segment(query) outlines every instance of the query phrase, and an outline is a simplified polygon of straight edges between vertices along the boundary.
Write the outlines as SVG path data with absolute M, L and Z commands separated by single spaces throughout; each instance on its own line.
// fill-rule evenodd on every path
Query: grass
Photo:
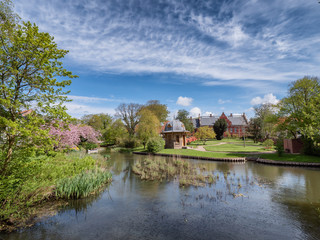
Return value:
M 210 152 L 206 152 L 189 149 L 164 149 L 157 153 L 171 154 L 182 155 L 190 156 L 203 157 L 222 158 L 232 158 L 245 157 L 246 155 L 247 154 L 229 153 L 220 153 L 214 152 L 216 153 Z
M 270 151 L 274 150 L 274 148 L 268 149 L 268 150 L 263 147 L 260 145 L 246 145 L 245 148 L 243 144 L 221 144 L 223 145 L 213 146 L 204 146 L 204 148 L 208 151 L 215 151 L 234 152 L 259 152 Z
M 243 140 L 238 138 L 224 138 L 221 140 L 212 139 L 207 141 L 206 141 L 205 145 L 218 145 L 225 142 L 228 143 L 243 143 Z M 203 142 L 199 140 L 196 140 L 196 141 L 189 143 L 188 146 L 196 146 L 203 145 Z M 250 139 L 246 139 L 246 143 L 249 143 L 251 145 L 256 145 L 256 143 L 252 142 L 254 141 Z
M 11 168 L 11 173 L 7 176 L 0 176 L 0 230 L 13 230 L 18 227 L 23 227 L 31 217 L 36 215 L 37 208 L 49 200 L 56 200 L 57 198 L 55 189 L 57 185 L 61 184 L 61 181 L 68 179 L 76 179 L 78 175 L 83 175 L 89 174 L 91 178 L 94 171 L 105 170 L 107 163 L 106 159 L 100 155 L 87 155 L 83 153 L 75 152 L 76 153 L 64 154 L 60 153 L 55 156 L 48 156 L 44 155 L 36 157 L 16 159 L 15 164 Z M 96 187 L 91 190 L 95 191 Z
M 261 153 L 260 158 L 272 160 L 276 161 L 280 161 L 297 162 L 307 162 L 316 163 L 320 163 L 320 157 L 316 156 L 312 156 L 300 154 L 282 154 L 284 155 L 280 157 L 276 154 L 262 154 Z

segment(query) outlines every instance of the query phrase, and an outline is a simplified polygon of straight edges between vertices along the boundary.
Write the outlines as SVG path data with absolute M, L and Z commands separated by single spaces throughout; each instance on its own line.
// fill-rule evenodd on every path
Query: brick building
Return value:
M 191 118 L 193 125 L 195 129 L 201 127 L 206 126 L 213 127 L 213 126 L 216 121 L 217 120 L 221 118 L 226 120 L 228 124 L 228 126 L 227 130 L 224 134 L 224 136 L 227 136 L 227 132 L 228 132 L 233 136 L 242 137 L 247 131 L 248 125 L 248 121 L 246 116 L 245 113 L 241 114 L 232 114 L 232 113 L 228 116 L 226 116 L 224 112 L 219 116 L 215 116 L 211 114 L 208 116 L 200 116 L 200 115 L 196 118 Z

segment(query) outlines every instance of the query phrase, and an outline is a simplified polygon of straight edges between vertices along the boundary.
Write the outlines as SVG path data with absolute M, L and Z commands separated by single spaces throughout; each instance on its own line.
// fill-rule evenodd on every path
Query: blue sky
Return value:
M 320 76 L 320 5 L 317 0 L 244 0 L 240 1 L 226 0 L 187 1 L 177 0 L 77 0 L 70 1 L 60 0 L 13 0 L 16 11 L 23 20 L 28 20 L 37 24 L 41 31 L 49 32 L 55 39 L 59 47 L 70 51 L 64 62 L 64 66 L 78 76 L 72 83 L 70 97 L 73 101 L 67 104 L 69 113 L 76 117 L 91 113 L 115 113 L 114 109 L 122 102 L 128 103 L 133 102 L 144 104 L 149 100 L 155 99 L 168 106 L 172 116 L 180 109 L 187 109 L 193 115 L 203 114 L 242 113 L 252 116 L 252 106 L 267 102 L 275 103 L 286 95 L 289 83 L 306 75 Z

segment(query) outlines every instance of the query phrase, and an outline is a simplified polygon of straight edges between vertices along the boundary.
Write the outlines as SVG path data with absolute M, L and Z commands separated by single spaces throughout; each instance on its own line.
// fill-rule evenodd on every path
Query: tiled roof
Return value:
M 192 119 L 193 126 L 196 128 L 198 128 L 202 126 L 213 126 L 215 122 L 216 121 L 221 117 L 219 116 L 200 116 L 200 117 Z M 232 114 L 226 118 L 231 122 L 231 124 L 235 126 L 244 126 L 248 124 L 245 116 L 241 114 L 236 114 L 232 115 Z

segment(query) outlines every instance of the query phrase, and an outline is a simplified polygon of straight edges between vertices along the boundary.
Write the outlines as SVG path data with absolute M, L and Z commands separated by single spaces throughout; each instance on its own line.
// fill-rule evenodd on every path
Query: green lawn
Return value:
M 161 151 L 157 153 L 172 154 L 181 155 L 206 157 L 221 158 L 233 158 L 243 157 L 247 156 L 244 154 L 226 153 L 222 153 L 204 152 L 195 150 L 187 149 L 164 149 Z
M 314 156 L 305 155 L 301 154 L 283 154 L 282 158 L 281 156 L 280 158 L 276 153 L 274 154 L 262 154 L 261 153 L 260 158 L 273 160 L 278 161 L 298 162 L 309 162 L 320 163 L 320 157 Z
M 268 151 L 262 146 L 257 144 L 253 145 L 251 142 L 249 146 L 247 143 L 245 148 L 243 144 L 230 144 L 226 143 L 228 144 L 217 145 L 209 146 L 204 145 L 203 147 L 208 151 L 232 152 L 261 152 Z M 274 150 L 273 148 L 270 150 Z

